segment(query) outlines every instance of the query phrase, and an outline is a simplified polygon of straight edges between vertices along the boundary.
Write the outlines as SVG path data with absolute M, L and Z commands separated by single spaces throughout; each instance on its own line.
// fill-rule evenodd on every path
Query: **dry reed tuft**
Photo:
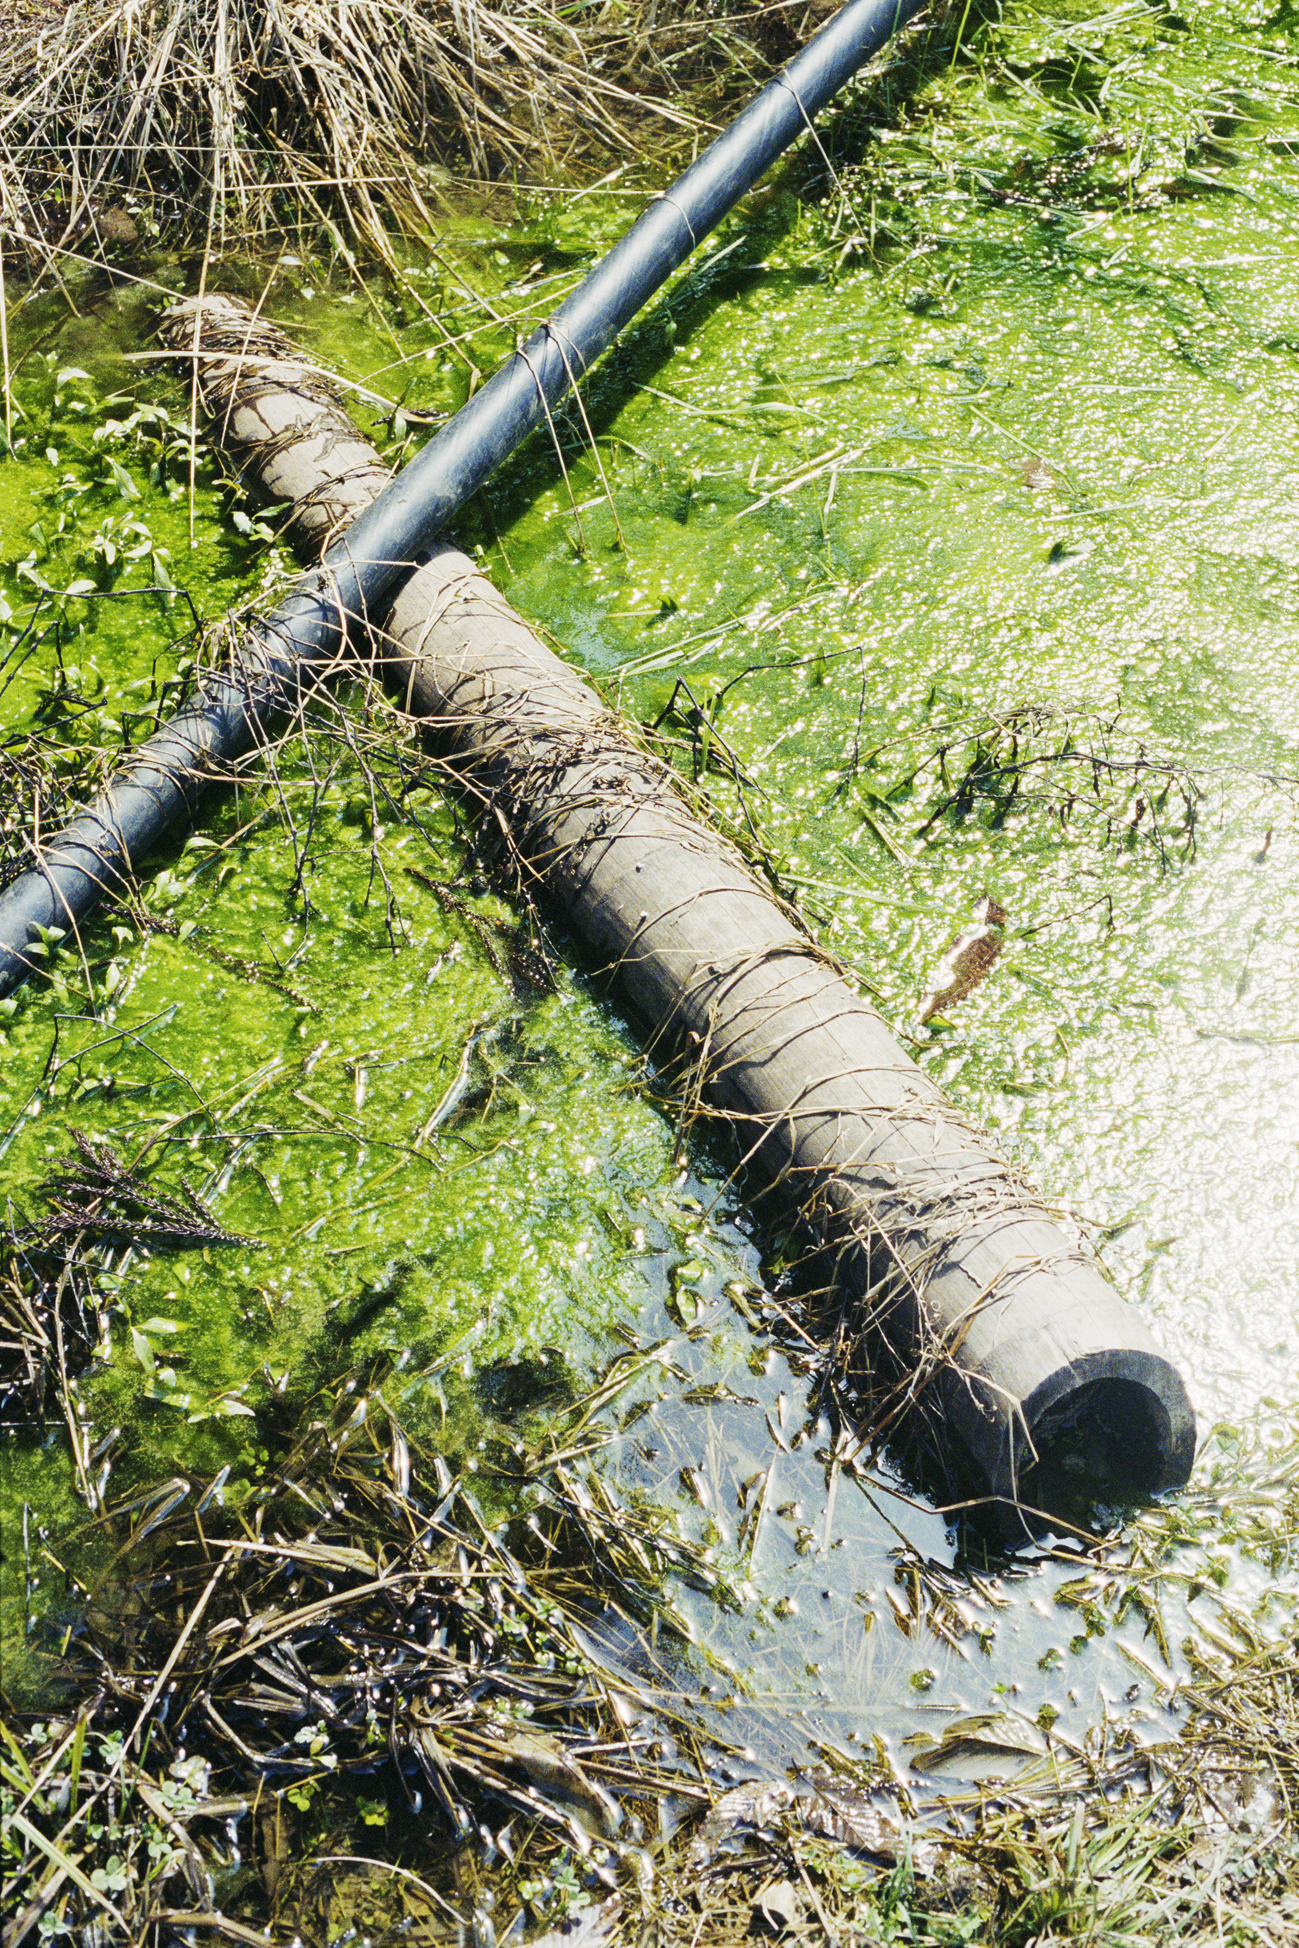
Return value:
M 222 251 L 290 239 L 390 259 L 392 233 L 428 236 L 439 192 L 429 162 L 486 180 L 536 171 L 553 181 L 578 159 L 637 159 L 700 126 L 681 95 L 693 83 L 715 97 L 720 74 L 748 88 L 816 22 L 815 10 L 781 1 L 750 16 L 720 14 L 686 0 L 643 16 L 601 6 L 577 29 L 542 0 L 434 0 L 427 7 L 385 0 L 73 0 L 72 6 L 24 9 L 0 51 L 0 218 L 8 251 L 42 264 L 69 250 L 101 260 L 155 240 Z

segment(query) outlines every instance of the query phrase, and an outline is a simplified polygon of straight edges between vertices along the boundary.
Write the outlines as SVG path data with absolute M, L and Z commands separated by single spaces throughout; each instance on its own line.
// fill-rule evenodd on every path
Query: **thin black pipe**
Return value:
M 549 420 L 554 407 L 651 297 L 856 71 L 917 11 L 922 0 L 850 0 L 666 193 L 657 197 L 563 305 L 436 436 L 272 612 L 251 624 L 229 671 L 204 675 L 190 700 L 118 771 L 102 793 L 41 847 L 38 862 L 0 894 L 0 997 L 19 985 L 36 965 L 26 950 L 44 927 L 73 931 L 104 895 L 127 890 L 138 861 L 193 807 L 207 784 L 264 738 L 339 655 L 350 619 L 384 615 L 404 578 L 424 560 L 449 519 L 531 431 Z

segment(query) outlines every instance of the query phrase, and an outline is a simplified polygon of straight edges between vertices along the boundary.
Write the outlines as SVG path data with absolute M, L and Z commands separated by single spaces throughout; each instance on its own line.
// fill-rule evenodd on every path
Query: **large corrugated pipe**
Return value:
M 449 518 L 571 389 L 650 298 L 848 80 L 917 10 L 921 0 L 850 0 L 665 194 L 660 195 L 555 313 L 378 497 L 271 613 L 249 629 L 227 671 L 204 674 L 189 702 L 123 766 L 93 803 L 42 845 L 35 865 L 0 894 L 0 997 L 34 971 L 27 948 L 43 927 L 74 931 L 104 895 L 125 890 L 141 858 L 194 806 L 203 788 L 249 751 L 337 658 L 350 622 L 384 615 L 407 573 L 426 558 Z
M 956 1493 L 972 1481 L 1017 1518 L 1026 1506 L 1056 1507 L 1090 1488 L 1145 1493 L 1181 1484 L 1193 1459 L 1195 1424 L 1181 1379 L 1135 1312 L 1010 1169 L 990 1138 L 971 1127 L 728 844 L 689 808 L 670 774 L 537 637 L 463 555 L 443 542 L 404 586 L 372 638 L 390 694 L 432 735 L 459 787 L 504 820 L 519 865 L 620 985 L 664 1060 L 686 1057 L 713 1108 L 735 1118 L 759 1188 L 778 1183 L 836 1259 L 840 1288 L 907 1372 L 895 1400 L 920 1409 Z M 252 481 L 291 507 L 290 530 L 303 553 L 385 476 L 379 458 L 280 340 L 227 300 L 209 300 L 202 315 L 200 380 L 208 409 Z M 194 344 L 194 306 L 179 307 L 163 328 L 172 346 Z

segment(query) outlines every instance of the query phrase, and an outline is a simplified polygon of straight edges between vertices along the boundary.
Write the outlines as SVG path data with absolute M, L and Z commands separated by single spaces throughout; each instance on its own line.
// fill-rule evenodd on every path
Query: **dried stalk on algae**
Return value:
M 97 255 L 154 233 L 176 242 L 208 240 L 221 250 L 323 223 L 328 234 L 387 257 L 389 230 L 430 233 L 429 182 L 420 161 L 454 162 L 483 177 L 529 164 L 553 174 L 576 152 L 625 150 L 628 125 L 667 132 L 692 124 L 680 107 L 645 100 L 592 61 L 563 11 L 536 0 L 494 5 L 485 0 L 287 0 L 166 0 L 143 8 L 137 0 L 76 0 L 27 20 L 0 47 L 0 213 L 12 240 L 25 240 L 35 255 L 75 248 Z
M 918 1022 L 921 1026 L 963 1000 L 988 976 L 1000 955 L 1008 912 L 990 895 L 985 893 L 976 904 L 971 925 L 960 932 L 950 943 L 930 980 L 928 990 L 918 1012 Z
M 46 1209 L 29 1223 L 17 1223 L 11 1212 L 6 1234 L 0 1237 L 0 1430 L 16 1431 L 42 1425 L 53 1397 L 68 1415 L 72 1398 L 71 1384 L 107 1339 L 107 1317 L 101 1291 L 105 1246 L 120 1251 L 207 1247 L 259 1248 L 260 1241 L 228 1231 L 183 1177 L 172 1191 L 144 1171 L 147 1145 L 127 1163 L 107 1141 L 71 1131 L 76 1154 L 62 1161 L 40 1187 Z M 83 1430 L 69 1424 L 75 1450 L 80 1454 Z
M 196 1247 L 222 1245 L 256 1249 L 259 1241 L 226 1230 L 206 1204 L 182 1177 L 177 1195 L 149 1182 L 134 1168 L 124 1163 L 110 1143 L 71 1131 L 78 1155 L 41 1186 L 50 1210 L 41 1222 L 25 1229 L 24 1238 L 75 1236 L 85 1241 Z
M 505 836 L 518 883 L 557 905 L 648 1027 L 651 1049 L 692 1099 L 735 1121 L 750 1189 L 792 1202 L 833 1263 L 850 1343 L 866 1328 L 901 1367 L 903 1381 L 871 1410 L 875 1435 L 922 1422 L 957 1494 L 971 1475 L 1005 1505 L 1050 1492 L 1045 1474 L 1029 1490 L 1024 1477 L 1051 1444 L 1080 1451 L 1093 1468 L 1121 1455 L 1138 1490 L 1183 1481 L 1193 1453 L 1194 1423 L 1180 1378 L 1095 1265 L 1015 1176 L 990 1139 L 970 1127 L 740 857 L 681 797 L 671 776 L 451 546 L 442 546 L 407 581 L 374 642 L 375 660 L 397 701 L 434 741 L 458 790 Z M 338 406 L 305 396 L 289 374 L 278 403 L 268 369 L 285 370 L 280 344 L 259 370 L 258 326 L 245 313 L 243 351 L 229 300 L 212 309 L 221 331 L 214 358 L 202 341 L 207 307 L 175 306 L 163 323 L 167 342 L 199 362 L 198 379 L 241 463 L 293 508 L 288 525 L 309 554 L 328 532 L 322 502 L 339 518 L 383 478 L 379 458 L 357 459 L 358 436 Z

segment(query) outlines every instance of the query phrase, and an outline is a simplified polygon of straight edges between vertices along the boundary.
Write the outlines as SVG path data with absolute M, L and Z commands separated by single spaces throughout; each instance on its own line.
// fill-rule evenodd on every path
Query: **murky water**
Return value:
M 749 815 L 811 920 L 906 1034 L 940 952 L 986 890 L 1009 911 L 1008 946 L 988 982 L 921 1038 L 921 1058 L 1050 1196 L 1076 1215 L 1187 1374 L 1203 1429 L 1263 1430 L 1263 1449 L 1212 1434 L 1176 1563 L 1222 1562 L 1230 1603 L 1295 1586 L 1292 1565 L 1261 1570 L 1230 1516 L 1294 1415 L 1299 904 L 1294 817 L 1299 385 L 1295 29 L 1211 6 L 1174 17 L 1134 3 L 1064 21 L 1019 8 L 871 137 L 846 116 L 818 203 L 778 194 L 741 214 L 598 374 L 588 402 L 601 468 L 570 422 L 564 468 L 538 443 L 467 512 L 463 533 L 508 596 L 644 720 L 676 701 L 682 738 L 701 711 L 741 772 Z M 2 1034 L 6 1190 L 22 1206 L 76 1126 L 166 1162 L 262 1247 L 164 1254 L 123 1267 L 118 1342 L 80 1391 L 97 1436 L 122 1426 L 115 1480 L 232 1465 L 231 1494 L 266 1462 L 249 1415 L 384 1350 L 434 1374 L 410 1410 L 428 1437 L 463 1455 L 512 1385 L 541 1410 L 576 1394 L 629 1333 L 663 1358 L 615 1407 L 601 1467 L 625 1492 L 676 1508 L 683 1531 L 710 1547 L 733 1601 L 680 1597 L 695 1643 L 658 1668 L 664 1685 L 702 1686 L 737 1742 L 777 1760 L 821 1741 L 908 1762 L 955 1715 L 1007 1706 L 1077 1742 L 1107 1714 L 1158 1717 L 1187 1623 L 1169 1611 L 1169 1665 L 1139 1610 L 1122 1627 L 1070 1548 L 992 1571 L 958 1560 L 950 1527 L 887 1469 L 846 1466 L 718 1155 L 680 1148 L 644 1083 L 634 1032 L 579 975 L 521 1001 L 488 950 L 509 909 L 472 885 L 451 812 L 430 785 L 378 799 L 342 749 L 318 792 L 303 762 L 223 805 L 159 867 L 148 902 L 180 932 L 94 931 L 95 1018 L 75 963 L 21 998 Z M 101 400 L 115 386 L 186 409 L 172 382 L 127 368 L 121 351 L 147 342 L 148 291 L 32 305 L 1 515 L 11 622 L 5 731 L 58 711 L 89 741 L 147 706 L 182 652 L 183 599 L 127 593 L 166 576 L 206 614 L 255 596 L 274 568 L 201 458 L 191 548 L 188 478 Z M 607 195 L 487 207 L 452 224 L 445 253 L 412 275 L 437 323 L 409 301 L 326 289 L 319 269 L 281 266 L 270 308 L 327 362 L 417 409 L 452 407 L 513 340 L 510 313 L 551 303 L 634 209 Z M 59 1531 L 74 1505 L 70 1466 L 57 1437 L 5 1455 L 6 1497 Z M 22 633 L 36 577 L 86 583 L 62 634 Z M 1174 1518 L 1136 1527 L 1137 1546 L 1173 1549 Z M 450 911 L 428 880 L 457 882 Z

